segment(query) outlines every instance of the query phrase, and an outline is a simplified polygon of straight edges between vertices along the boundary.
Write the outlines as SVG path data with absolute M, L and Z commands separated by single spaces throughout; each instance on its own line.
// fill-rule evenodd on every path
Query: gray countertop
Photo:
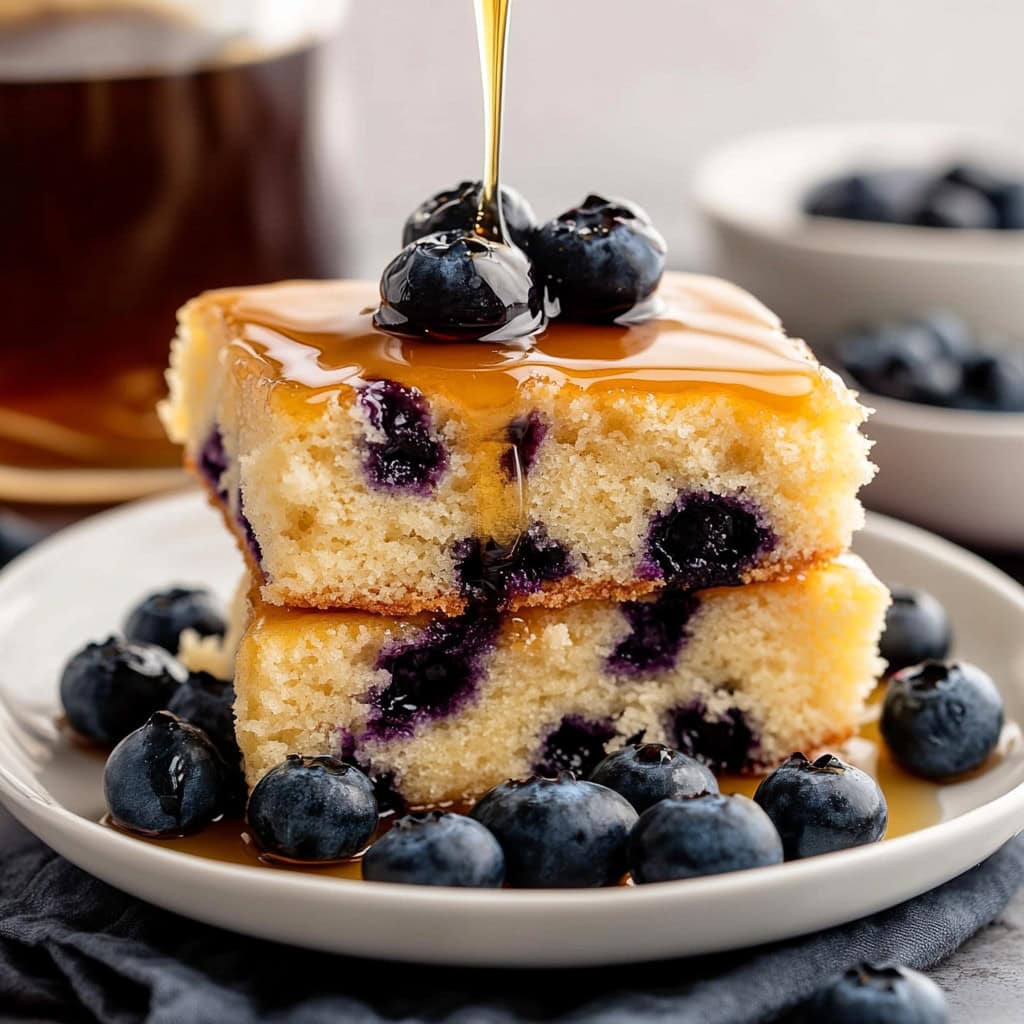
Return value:
M 1019 1024 L 1024 1017 L 1024 934 L 1024 889 L 997 920 L 931 973 L 947 994 L 951 1008 L 953 1024 Z M 0 807 L 0 852 L 21 834 L 21 827 Z

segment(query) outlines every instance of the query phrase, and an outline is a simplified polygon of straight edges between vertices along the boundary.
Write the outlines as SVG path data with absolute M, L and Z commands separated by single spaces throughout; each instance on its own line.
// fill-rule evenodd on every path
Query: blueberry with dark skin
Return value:
M 873 393 L 902 400 L 941 405 L 952 405 L 961 386 L 962 372 L 958 359 L 943 354 L 942 343 L 931 328 L 922 324 L 884 324 L 851 332 L 840 339 L 836 346 L 836 354 L 843 368 L 861 385 Z
M 987 196 L 973 188 L 950 181 L 939 181 L 927 189 L 918 208 L 912 214 L 911 223 L 920 226 L 953 229 L 994 229 L 999 227 L 998 211 Z
M 1024 182 L 1014 180 L 980 165 L 968 163 L 961 163 L 953 167 L 944 175 L 943 180 L 972 189 L 985 197 L 992 205 L 996 213 L 997 222 L 995 226 L 1005 230 L 1015 230 L 1024 228 Z
M 893 169 L 889 170 L 844 175 L 824 181 L 811 190 L 804 201 L 805 212 L 814 216 L 883 223 L 901 223 L 905 221 L 909 210 L 916 202 L 927 180 L 927 175 L 917 170 Z
M 783 860 L 782 843 L 774 826 L 762 809 L 746 797 L 708 793 L 696 796 L 668 798 L 655 804 L 643 813 L 633 831 L 629 844 L 629 866 L 634 882 L 642 884 L 692 878 L 778 864 Z
M 977 352 L 964 359 L 963 366 L 963 378 L 959 404 L 966 408 L 999 412 L 1024 412 L 1024 347 L 1000 352 Z
M 977 666 L 964 662 L 928 661 L 896 673 L 889 681 L 881 718 L 882 735 L 893 757 L 908 771 L 926 778 L 942 779 L 975 769 L 984 763 L 997 745 L 1004 721 L 1003 699 L 990 676 Z
M 796 1021 L 800 1024 L 911 1024 L 948 1024 L 950 1019 L 946 999 L 941 989 L 928 977 L 907 967 L 895 966 L 879 966 L 863 963 L 847 971 L 824 987 L 797 1012 Z
M 60 696 L 68 722 L 78 734 L 100 745 L 111 746 L 139 727 L 156 711 L 166 708 L 180 685 L 188 676 L 187 670 L 163 648 L 151 644 L 135 643 L 112 637 L 102 643 L 90 643 L 70 659 L 63 671 L 60 684 Z
M 420 336 L 443 342 L 467 342 L 483 339 L 508 340 L 536 333 L 544 325 L 543 288 L 527 255 L 517 247 L 458 232 L 443 232 L 423 237 L 405 247 L 385 269 L 380 282 L 381 302 L 373 322 L 382 331 L 404 336 Z
M 497 839 L 506 857 L 506 884 L 520 888 L 588 888 L 612 884 L 620 880 L 626 870 L 626 847 L 629 834 L 638 817 L 635 810 L 621 795 L 595 783 L 578 780 L 568 771 L 551 780 L 539 777 L 502 783 L 485 794 L 472 810 L 472 817 L 485 826 Z
M 482 182 L 466 180 L 451 189 L 440 191 L 417 207 L 406 221 L 403 230 L 402 245 L 407 246 L 425 236 L 442 232 L 457 232 L 468 235 L 473 233 L 480 204 Z M 501 190 L 501 208 L 506 228 L 513 243 L 526 250 L 536 223 L 536 217 L 530 205 L 516 189 L 502 185 Z
M 569 210 L 538 228 L 531 243 L 531 254 L 551 299 L 557 300 L 561 316 L 570 319 L 597 322 L 609 322 L 630 311 L 654 293 L 664 271 L 666 244 L 644 211 L 633 203 L 591 194 L 579 206 Z
M 365 847 L 377 826 L 378 812 L 373 785 L 364 774 L 354 767 L 330 756 L 305 757 L 292 754 L 281 764 L 272 769 L 257 783 L 249 798 L 246 820 L 254 841 L 266 853 L 296 861 L 329 862 L 352 857 Z
M 124 635 L 128 640 L 159 645 L 174 654 L 178 652 L 180 635 L 184 629 L 192 629 L 201 636 L 224 636 L 226 625 L 221 607 L 209 591 L 199 588 L 174 587 L 168 590 L 151 594 L 129 612 L 124 625 Z
M 503 884 L 505 869 L 504 853 L 495 837 L 479 822 L 463 815 L 435 811 L 424 814 L 412 814 L 398 820 L 389 831 L 368 850 L 362 861 L 363 878 L 370 881 L 442 886 L 497 888 Z
M 769 816 L 780 834 L 787 860 L 799 859 L 876 842 L 883 837 L 888 823 L 888 813 L 885 798 L 877 783 L 870 775 L 830 754 L 823 755 L 812 762 L 797 752 L 760 783 L 753 799 Z
M 167 710 L 204 732 L 218 750 L 225 764 L 225 791 L 230 797 L 226 811 L 239 814 L 243 812 L 247 794 L 242 767 L 242 757 L 235 734 L 233 709 L 235 694 L 233 682 L 218 679 L 206 672 L 191 673 L 185 682 L 177 688 L 167 705 Z
M 940 309 L 932 309 L 919 314 L 907 322 L 905 330 L 923 328 L 935 342 L 939 355 L 955 360 L 962 360 L 975 350 L 975 339 L 971 328 L 963 318 L 950 310 Z
M 934 596 L 920 589 L 895 584 L 891 589 L 892 602 L 886 613 L 884 632 L 880 640 L 880 654 L 887 662 L 890 673 L 926 660 L 943 659 L 947 656 L 952 643 L 952 626 L 944 608 Z
M 152 715 L 144 725 L 127 735 L 111 752 L 104 771 L 104 792 L 111 817 L 116 824 L 131 831 L 151 836 L 169 837 L 195 832 L 224 812 L 224 773 L 222 760 L 206 734 L 165 710 Z
M 661 800 L 673 797 L 697 796 L 703 793 L 716 793 L 720 790 L 715 776 L 705 764 L 672 748 L 656 743 L 635 743 L 610 754 L 592 772 L 590 780 L 622 794 L 640 814 Z

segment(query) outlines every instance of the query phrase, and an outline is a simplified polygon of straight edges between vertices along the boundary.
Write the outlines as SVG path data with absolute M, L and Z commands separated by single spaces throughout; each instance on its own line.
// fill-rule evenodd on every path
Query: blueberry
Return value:
M 951 405 L 956 399 L 962 378 L 959 361 L 943 354 L 942 345 L 931 326 L 912 323 L 908 324 L 883 324 L 875 328 L 861 329 L 841 337 L 836 346 L 836 353 L 843 368 L 869 391 L 891 398 L 940 405 Z
M 242 768 L 242 756 L 235 737 L 233 708 L 235 697 L 233 682 L 218 679 L 206 672 L 192 673 L 187 680 L 175 690 L 167 704 L 167 709 L 184 721 L 202 730 L 215 746 L 225 763 L 226 790 L 231 793 L 230 810 L 241 813 L 244 808 L 246 790 Z
M 368 737 L 387 740 L 411 735 L 421 723 L 450 716 L 475 695 L 482 679 L 481 661 L 493 647 L 499 624 L 497 616 L 476 608 L 460 617 L 434 619 L 416 637 L 398 639 L 384 646 L 374 667 L 387 676 L 387 682 L 369 694 Z
M 938 354 L 953 359 L 963 359 L 975 350 L 975 340 L 971 328 L 963 318 L 952 311 L 941 309 L 932 309 L 917 315 L 905 325 L 907 330 L 922 328 L 929 333 L 936 343 Z
M 350 858 L 365 847 L 377 826 L 378 812 L 372 783 L 361 771 L 330 756 L 304 757 L 293 753 L 282 763 L 269 771 L 257 784 L 250 795 L 246 819 L 254 841 L 266 853 L 297 861 L 334 861 Z
M 762 809 L 746 797 L 707 793 L 703 795 L 665 799 L 655 804 L 642 814 L 630 837 L 628 859 L 633 880 L 639 884 L 676 880 L 723 873 L 781 863 L 783 859 L 782 843 L 774 826 Z
M 122 739 L 110 754 L 104 770 L 104 793 L 111 816 L 115 823 L 129 830 L 152 836 L 175 836 L 195 831 L 219 816 L 224 810 L 223 762 L 209 738 L 201 731 L 166 711 L 158 711 L 149 717 L 146 723 Z
M 884 795 L 875 780 L 863 771 L 830 754 L 824 754 L 811 763 L 803 754 L 795 753 L 759 784 L 753 798 L 770 817 L 781 836 L 787 861 L 877 842 L 883 837 L 888 821 L 888 813 Z
M 987 198 L 996 211 L 998 228 L 1011 230 L 1024 228 L 1024 182 L 1016 181 L 982 166 L 968 163 L 953 166 L 944 176 L 944 180 L 973 189 Z
M 912 214 L 912 223 L 921 226 L 954 229 L 993 229 L 999 226 L 998 213 L 994 205 L 986 195 L 973 188 L 948 181 L 940 181 L 926 190 L 918 207 Z
M 742 499 L 701 492 L 684 492 L 669 509 L 654 516 L 647 540 L 647 558 L 656 573 L 668 583 L 687 590 L 740 584 L 744 571 L 776 543 L 773 534 L 760 520 L 756 510 Z
M 616 883 L 625 872 L 627 840 L 638 814 L 621 795 L 591 782 L 577 780 L 568 771 L 553 779 L 534 777 L 528 780 L 504 782 L 491 790 L 474 806 L 471 816 L 493 832 L 506 856 L 506 883 L 518 888 L 586 888 Z
M 758 733 L 749 718 L 741 709 L 734 707 L 711 711 L 704 699 L 696 698 L 685 705 L 675 709 L 669 713 L 669 733 L 680 751 L 703 762 L 713 771 L 738 773 L 749 770 L 755 763 L 760 744 Z
M 44 532 L 41 528 L 22 516 L 0 510 L 0 567 L 4 566 L 43 538 Z
M 424 495 L 429 494 L 448 467 L 448 454 L 441 438 L 435 430 L 427 401 L 419 390 L 391 380 L 373 380 L 362 386 L 358 393 L 358 402 L 373 432 L 372 439 L 366 443 L 363 459 L 364 470 L 371 484 L 379 490 L 400 491 Z
M 573 561 L 563 545 L 549 537 L 542 523 L 533 523 L 509 544 L 501 544 L 491 539 L 470 538 L 456 543 L 454 553 L 461 593 L 470 601 L 502 606 L 510 596 L 534 593 L 541 589 L 543 583 L 561 579 L 573 572 Z
M 847 971 L 822 989 L 802 1008 L 797 1018 L 801 1021 L 829 1024 L 948 1024 L 949 1015 L 945 997 L 940 988 L 927 976 L 905 967 L 889 966 L 879 967 L 864 963 Z
M 102 643 L 90 643 L 70 659 L 63 671 L 60 684 L 60 696 L 68 722 L 77 733 L 101 745 L 113 745 L 144 723 L 152 713 L 166 707 L 180 685 L 187 677 L 187 670 L 163 648 L 149 644 L 131 643 L 112 637 Z
M 562 771 L 570 771 L 578 776 L 588 775 L 605 756 L 606 743 L 615 735 L 616 729 L 609 720 L 593 721 L 579 715 L 564 716 L 556 728 L 545 737 L 539 760 L 533 765 L 532 772 L 537 775 L 553 777 Z
M 1004 721 L 1003 699 L 991 678 L 977 666 L 964 662 L 945 663 L 927 660 L 923 664 L 903 669 L 889 681 L 881 718 L 881 733 L 894 758 L 907 770 L 923 777 L 940 779 L 975 769 L 981 765 L 996 747 Z
M 501 466 L 507 479 L 514 482 L 520 474 L 525 477 L 531 470 L 535 462 L 541 445 L 548 432 L 548 425 L 538 412 L 533 411 L 529 415 L 517 418 L 508 424 L 506 431 L 509 447 L 502 454 L 500 461 Z
M 673 667 L 680 652 L 689 639 L 688 622 L 700 605 L 699 598 L 692 593 L 671 588 L 665 588 L 652 599 L 621 603 L 620 611 L 631 627 L 629 632 L 617 645 L 608 659 L 608 667 L 613 671 L 628 675 L 636 675 L 655 672 Z
M 640 814 L 661 800 L 673 797 L 697 796 L 703 793 L 717 793 L 719 789 L 715 776 L 704 764 L 667 746 L 651 743 L 637 743 L 625 747 L 611 754 L 598 764 L 590 776 L 590 780 L 622 794 Z
M 968 408 L 1005 412 L 1024 412 L 1024 347 L 997 353 L 975 353 L 963 362 L 963 379 L 960 404 Z
M 426 236 L 440 232 L 472 233 L 476 220 L 482 188 L 482 182 L 466 180 L 451 189 L 441 191 L 422 203 L 407 219 L 403 228 L 402 245 L 406 246 Z M 514 243 L 524 249 L 528 248 L 531 235 L 536 224 L 536 218 L 529 204 L 517 190 L 507 186 L 501 186 L 501 205 L 505 224 Z
M 229 460 L 224 446 L 222 433 L 218 424 L 214 424 L 199 452 L 196 462 L 198 471 L 209 487 L 222 501 L 226 501 L 228 493 L 223 482 L 224 477 L 229 465 Z
M 168 590 L 151 594 L 129 612 L 124 625 L 124 635 L 130 641 L 155 644 L 173 653 L 178 652 L 180 633 L 186 629 L 192 629 L 201 636 L 224 636 L 226 625 L 220 606 L 206 589 L 176 587 Z
M 895 584 L 891 589 L 892 602 L 886 613 L 885 628 L 880 641 L 880 654 L 887 661 L 889 673 L 929 659 L 942 659 L 946 657 L 952 644 L 952 628 L 944 607 L 935 597 L 923 590 Z
M 893 172 L 857 173 L 838 177 L 823 182 L 810 191 L 804 201 L 804 211 L 811 215 L 862 221 L 897 223 L 902 220 L 908 192 L 920 186 L 920 176 L 911 172 Z
M 543 292 L 529 259 L 521 249 L 458 232 L 442 232 L 424 237 L 406 246 L 384 270 L 380 284 L 381 303 L 373 319 L 379 329 L 399 335 L 428 337 L 436 341 L 465 342 L 483 339 L 505 340 L 533 334 L 544 325 Z
M 664 271 L 666 244 L 642 209 L 630 202 L 589 195 L 580 206 L 571 209 L 537 229 L 531 244 L 531 254 L 545 282 L 549 297 L 557 300 L 561 316 L 572 319 L 601 322 L 614 320 L 653 294 Z
M 427 885 L 490 888 L 501 887 L 504 877 L 505 859 L 501 848 L 494 836 L 476 820 L 462 815 L 435 811 L 424 814 L 414 814 L 399 819 L 388 832 L 369 849 L 362 861 L 363 878 L 370 881 Z

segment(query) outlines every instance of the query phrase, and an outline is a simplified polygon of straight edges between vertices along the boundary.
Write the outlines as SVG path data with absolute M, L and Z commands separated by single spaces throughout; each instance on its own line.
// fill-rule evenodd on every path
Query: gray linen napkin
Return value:
M 86 874 L 26 835 L 0 856 L 0 1021 L 123 1024 L 317 1024 L 401 1022 L 405 1024 L 520 1024 L 529 1020 L 574 1024 L 746 1024 L 774 1019 L 815 990 L 824 980 L 860 960 L 897 961 L 924 968 L 944 958 L 1000 912 L 1024 879 L 1024 837 L 1018 837 L 987 861 L 932 892 L 874 916 L 804 938 L 729 954 L 654 964 L 553 972 L 426 968 L 318 954 L 250 939 L 189 921 L 125 895 Z M 338 928 L 359 926 L 341 919 Z

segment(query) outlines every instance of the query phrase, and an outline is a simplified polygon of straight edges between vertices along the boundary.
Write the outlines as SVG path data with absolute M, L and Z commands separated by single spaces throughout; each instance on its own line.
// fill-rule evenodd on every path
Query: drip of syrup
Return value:
M 500 200 L 500 162 L 507 36 L 510 0 L 475 0 L 476 17 L 484 104 L 484 173 L 475 226 L 476 234 L 490 241 L 505 245 L 510 244 Z

